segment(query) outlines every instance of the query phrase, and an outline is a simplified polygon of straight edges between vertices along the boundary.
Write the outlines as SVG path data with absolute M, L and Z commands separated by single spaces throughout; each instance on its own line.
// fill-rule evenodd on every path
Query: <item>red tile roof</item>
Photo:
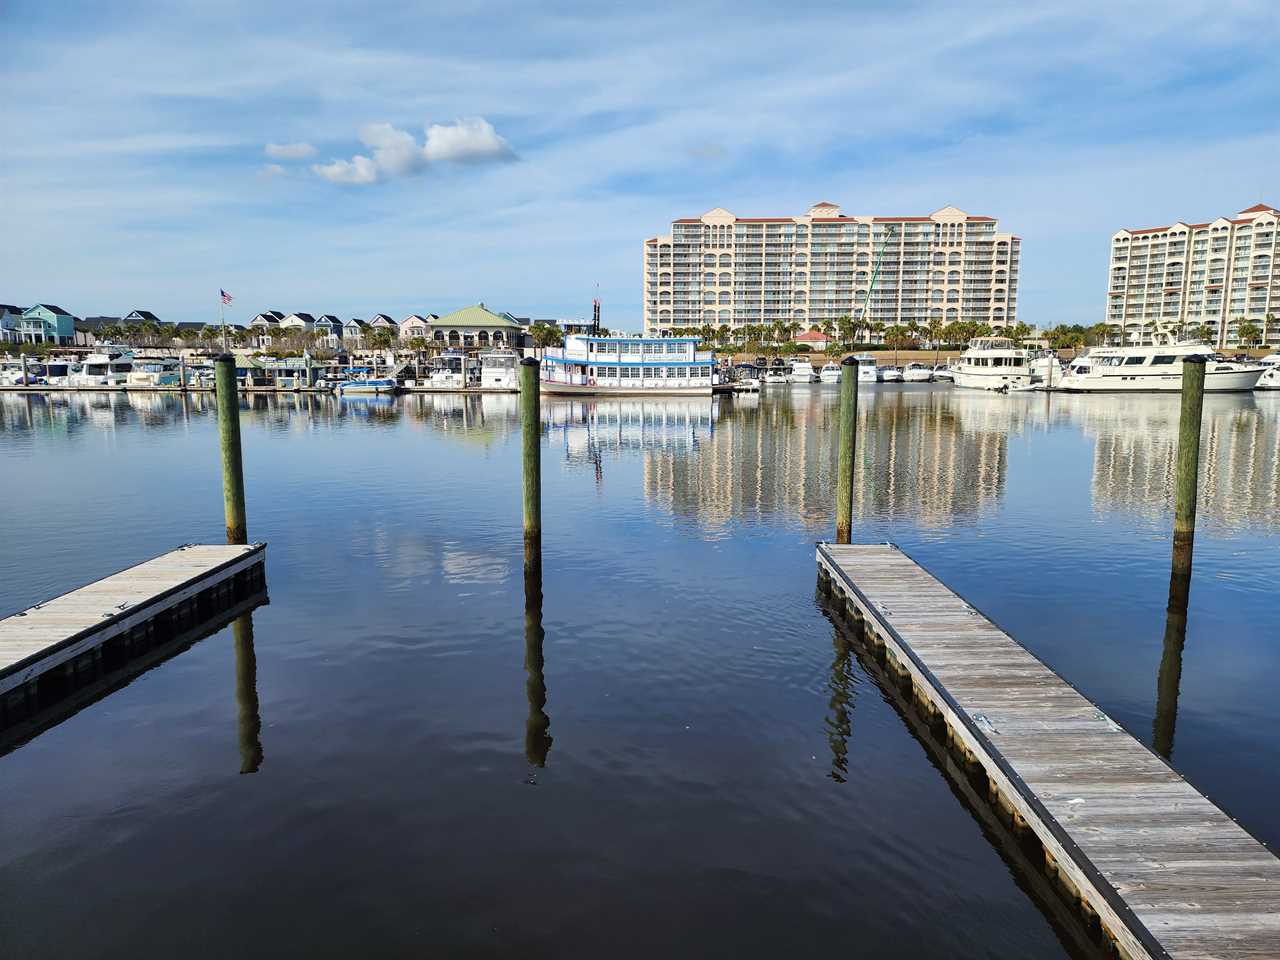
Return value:
M 1260 203 L 1239 212 L 1241 213 L 1252 213 L 1265 212 L 1280 213 L 1280 210 L 1262 203 Z
M 798 334 L 792 338 L 795 341 L 826 341 L 830 339 L 824 334 L 812 330 Z
M 873 222 L 931 222 L 933 218 L 926 216 L 900 216 L 898 217 L 874 217 Z
M 994 222 L 995 218 L 984 216 L 976 216 L 972 215 L 965 218 L 968 221 Z

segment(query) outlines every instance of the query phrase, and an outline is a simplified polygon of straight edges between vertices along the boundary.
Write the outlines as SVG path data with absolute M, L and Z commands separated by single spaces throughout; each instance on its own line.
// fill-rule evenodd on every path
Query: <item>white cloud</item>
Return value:
M 279 160 L 297 160 L 309 158 L 315 154 L 316 150 L 311 144 L 303 142 L 285 144 L 267 143 L 264 149 L 266 156 Z
M 336 160 L 328 164 L 316 164 L 311 167 L 316 174 L 333 183 L 352 185 L 368 185 L 378 181 L 378 170 L 373 160 L 363 155 L 356 155 L 350 161 Z
M 428 161 L 448 161 L 460 163 L 471 163 L 498 160 L 514 159 L 516 155 L 506 140 L 499 136 L 489 122 L 479 117 L 461 118 L 451 125 L 431 124 L 426 131 L 426 142 L 422 152 Z
M 367 123 L 359 129 L 359 139 L 372 153 L 372 157 L 356 155 L 350 161 L 336 160 L 329 164 L 316 164 L 311 168 L 320 176 L 334 183 L 366 185 L 390 178 L 417 174 L 433 163 L 475 164 L 515 159 L 516 155 L 507 141 L 498 134 L 489 122 L 479 117 L 461 118 L 453 124 L 433 124 L 426 128 L 425 142 L 420 145 L 412 134 L 385 122 Z

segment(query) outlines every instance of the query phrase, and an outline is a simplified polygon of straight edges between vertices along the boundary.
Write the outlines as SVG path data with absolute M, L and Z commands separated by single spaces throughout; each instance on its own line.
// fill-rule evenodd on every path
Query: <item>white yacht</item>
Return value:
M 904 377 L 902 371 L 895 366 L 887 365 L 877 369 L 877 380 L 880 382 L 904 382 Z
M 902 370 L 902 375 L 904 382 L 928 382 L 932 379 L 933 373 L 933 369 L 929 365 L 918 362 L 912 362 L 905 365 Z
M 822 383 L 840 383 L 842 378 L 842 369 L 839 363 L 828 362 L 820 369 L 819 378 Z
M 425 384 L 435 389 L 462 389 L 471 384 L 473 378 L 471 369 L 472 360 L 461 350 L 448 349 L 432 360 L 430 373 Z
M 1177 392 L 1181 390 L 1183 357 L 1206 356 L 1205 392 L 1232 392 L 1253 390 L 1267 368 L 1256 362 L 1244 363 L 1225 360 L 1212 347 L 1200 342 L 1174 342 L 1172 335 L 1156 335 L 1165 342 L 1148 346 L 1096 347 L 1072 362 L 1067 372 L 1054 388 L 1068 392 Z
M 81 371 L 81 363 L 71 360 L 64 360 L 54 359 L 44 363 L 46 383 L 52 386 L 69 386 L 73 376 Z
M 790 365 L 774 364 L 765 369 L 761 378 L 763 384 L 785 384 L 790 382 Z
M 125 382 L 127 387 L 176 387 L 181 385 L 181 367 L 178 358 L 163 358 L 159 359 L 142 358 L 135 360 Z
M 868 354 L 863 354 L 859 355 L 855 355 L 853 359 L 859 364 L 859 383 L 876 383 L 878 379 L 877 369 L 874 357 Z
M 481 387 L 489 389 L 502 389 L 515 390 L 519 389 L 518 372 L 519 357 L 514 350 L 504 349 L 497 349 L 480 354 Z
M 994 336 L 975 338 L 951 368 L 955 384 L 959 387 L 992 390 L 1029 386 L 1033 383 L 1034 377 L 1031 365 L 1032 351 L 1020 347 L 1010 338 Z
M 808 384 L 820 381 L 819 377 L 808 359 L 796 359 L 791 364 L 787 382 Z
M 954 375 L 950 363 L 946 364 L 939 364 L 934 367 L 932 371 L 932 379 L 936 382 L 941 382 L 954 383 Z
M 77 387 L 111 387 L 124 385 L 133 367 L 133 354 L 128 348 L 105 343 L 99 343 L 95 352 L 88 355 L 83 362 L 81 372 L 70 375 L 70 385 Z
M 1280 352 L 1263 357 L 1258 363 L 1264 367 L 1264 372 L 1255 386 L 1255 390 L 1280 390 Z

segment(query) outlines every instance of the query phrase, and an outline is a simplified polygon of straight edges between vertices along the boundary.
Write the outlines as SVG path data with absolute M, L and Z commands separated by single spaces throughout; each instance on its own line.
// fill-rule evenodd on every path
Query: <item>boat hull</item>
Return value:
M 1032 378 L 1025 374 L 1012 374 L 992 371 L 988 373 L 965 371 L 953 369 L 953 381 L 956 387 L 971 389 L 979 389 L 991 391 L 1001 390 L 1007 388 L 1029 386 L 1032 382 Z
M 1088 376 L 1066 375 L 1052 388 L 1063 392 L 1082 393 L 1177 393 L 1181 391 L 1182 377 L 1180 372 L 1175 374 L 1142 375 Z M 1264 372 L 1260 367 L 1239 370 L 1221 371 L 1207 370 L 1205 376 L 1205 392 L 1247 392 L 1253 390 Z
M 708 397 L 712 396 L 712 384 L 684 387 L 660 387 L 648 388 L 569 384 L 543 380 L 540 383 L 540 392 L 549 395 L 572 396 L 703 396 Z

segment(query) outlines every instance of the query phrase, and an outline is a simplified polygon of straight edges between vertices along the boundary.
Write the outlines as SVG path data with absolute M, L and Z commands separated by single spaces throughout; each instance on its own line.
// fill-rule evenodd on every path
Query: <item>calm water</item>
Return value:
M 862 665 L 844 655 L 815 599 L 814 541 L 829 535 L 834 387 L 725 399 L 545 403 L 543 673 L 529 672 L 522 596 L 518 437 L 514 397 L 410 397 L 391 402 L 259 397 L 243 420 L 251 538 L 269 541 L 269 604 L 252 613 L 261 759 L 244 775 L 233 630 L 214 634 L 26 743 L 0 742 L 0 955 L 10 956 L 713 956 L 1065 956 L 1073 950 Z M 987 396 L 930 387 L 864 390 L 857 539 L 897 542 L 1150 743 L 1168 583 L 1177 398 Z M 216 427 L 206 398 L 94 395 L 47 398 L 0 395 L 0 616 L 178 545 L 222 535 Z M 1265 841 L 1280 844 L 1280 743 L 1273 688 L 1280 672 L 1275 581 L 1280 564 L 1280 396 L 1207 399 L 1203 495 L 1172 762 Z

